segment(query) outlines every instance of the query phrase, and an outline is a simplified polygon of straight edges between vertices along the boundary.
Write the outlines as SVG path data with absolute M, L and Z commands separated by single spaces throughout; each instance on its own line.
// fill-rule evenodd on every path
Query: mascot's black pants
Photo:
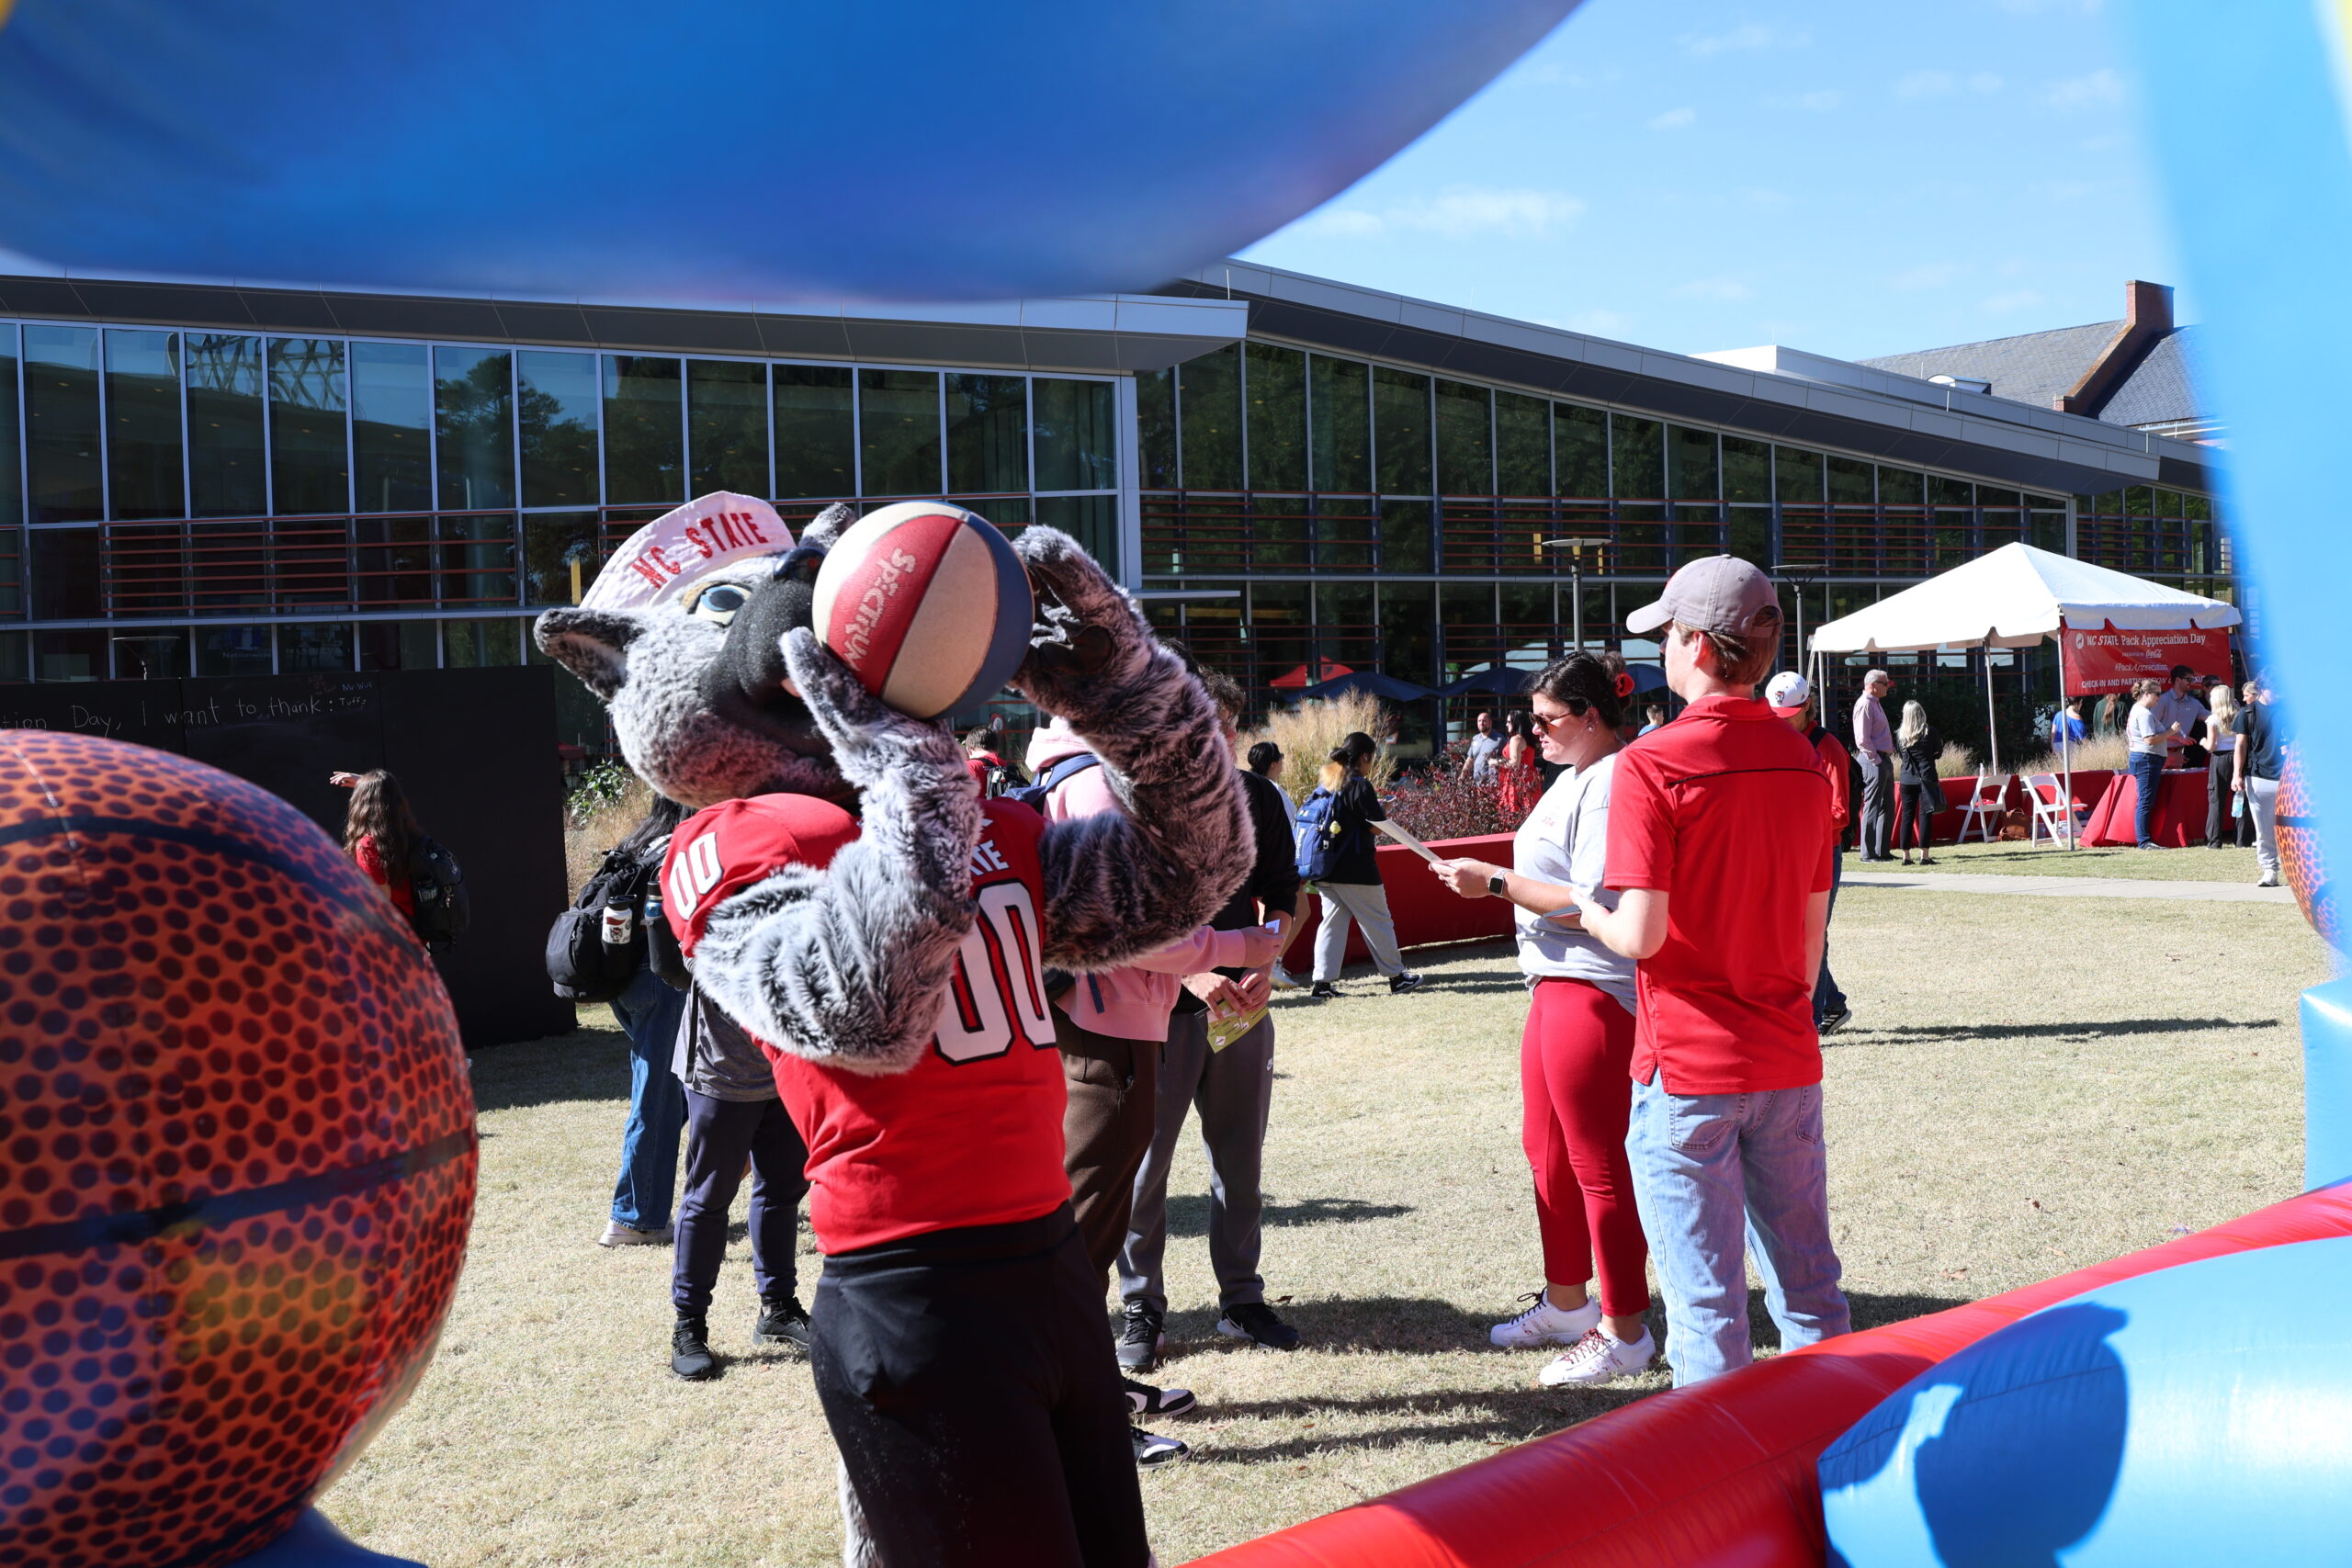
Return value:
M 941 1231 L 827 1258 L 812 1309 L 814 1383 L 880 1561 L 887 1567 L 1144 1568 L 1149 1555 L 1123 1393 L 1103 1309 L 1102 1290 L 1066 1205 L 1035 1221 Z

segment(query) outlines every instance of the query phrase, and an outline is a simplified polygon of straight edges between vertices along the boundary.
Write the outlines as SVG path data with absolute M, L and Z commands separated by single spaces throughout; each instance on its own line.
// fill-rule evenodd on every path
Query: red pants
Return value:
M 1592 1279 L 1598 1254 L 1599 1297 L 1604 1313 L 1611 1316 L 1637 1315 L 1651 1304 L 1646 1278 L 1647 1247 L 1638 1215 L 1625 1145 L 1631 1093 L 1630 1063 L 1634 1043 L 1634 1019 L 1623 1005 L 1595 986 L 1577 980 L 1545 977 L 1535 986 L 1522 1044 L 1523 1145 L 1532 1170 L 1546 1281 L 1571 1285 Z

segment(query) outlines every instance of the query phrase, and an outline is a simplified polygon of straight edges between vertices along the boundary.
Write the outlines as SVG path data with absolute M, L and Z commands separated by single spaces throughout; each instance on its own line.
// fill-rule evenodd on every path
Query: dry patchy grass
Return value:
M 2260 874 L 2252 847 L 2205 848 L 2201 843 L 2186 848 L 2143 851 L 2133 847 L 2081 847 L 2071 852 L 2045 841 L 2030 844 L 2016 840 L 1936 846 L 1934 871 L 2049 876 L 2256 883 Z M 1850 855 L 1846 864 L 1854 871 L 1884 872 L 1890 867 L 1863 864 Z
M 2298 1189 L 2301 1115 L 2295 994 L 2325 975 L 2323 950 L 2289 907 L 1967 897 L 1850 888 L 1840 900 L 1834 953 L 1859 1019 L 1827 1055 L 1834 1219 L 1860 1323 L 1882 1322 L 2016 1286 L 2223 1220 Z M 1539 1358 L 1488 1350 L 1483 1332 L 1542 1276 L 1518 1128 L 1516 1040 L 1525 1004 L 1506 949 L 1487 947 L 1424 959 L 1430 988 L 1400 998 L 1367 983 L 1336 1003 L 1285 1002 L 1269 1173 L 1265 1274 L 1309 1347 L 1292 1357 L 1233 1348 L 1216 1337 L 1204 1235 L 1205 1174 L 1196 1144 L 1181 1151 L 1171 1203 L 1170 1380 L 1198 1390 L 1204 1414 L 1175 1424 L 1197 1457 L 1144 1477 L 1156 1545 L 1171 1562 L 1351 1503 L 1611 1408 L 1664 1383 L 1573 1393 L 1532 1387 Z M 837 1552 L 831 1448 L 802 1364 L 749 1351 L 752 1298 L 740 1227 L 713 1323 L 728 1373 L 715 1384 L 679 1384 L 666 1375 L 667 1253 L 598 1250 L 628 1074 L 620 1037 L 605 1026 L 477 1057 L 484 1176 L 470 1260 L 439 1357 L 417 1395 L 325 1501 L 328 1514 L 367 1545 L 435 1564 L 819 1564 Z

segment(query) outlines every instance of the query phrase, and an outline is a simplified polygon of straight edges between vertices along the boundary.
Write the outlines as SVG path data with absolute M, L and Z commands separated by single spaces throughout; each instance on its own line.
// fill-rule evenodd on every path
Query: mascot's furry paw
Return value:
M 1070 719 L 1082 731 L 1090 719 L 1114 717 L 1127 691 L 1148 672 L 1157 642 L 1139 607 L 1070 536 L 1046 526 L 1031 526 L 1014 541 L 1014 549 L 1030 575 L 1037 605 L 1029 657 L 1012 680 L 1012 687 L 1046 712 Z
M 937 720 L 918 720 L 891 708 L 868 692 L 849 667 L 804 626 L 785 633 L 781 644 L 785 663 L 810 715 L 832 750 L 834 760 L 844 777 L 862 789 L 870 789 L 896 772 L 911 768 L 942 770 L 959 781 L 969 779 L 962 750 L 946 727 Z

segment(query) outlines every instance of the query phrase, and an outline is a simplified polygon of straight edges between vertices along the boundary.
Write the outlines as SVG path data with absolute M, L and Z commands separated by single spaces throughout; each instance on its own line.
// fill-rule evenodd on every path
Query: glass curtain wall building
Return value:
M 1794 634 L 2016 538 L 2226 598 L 2235 593 L 2202 448 L 1791 351 L 1750 351 L 1710 364 L 1232 263 L 1147 296 L 900 312 L 852 307 L 786 313 L 506 303 L 0 277 L 0 681 L 60 681 L 508 664 L 534 659 L 525 622 L 542 608 L 573 603 L 622 537 L 669 505 L 719 488 L 769 498 L 796 525 L 828 503 L 949 495 L 1011 529 L 1036 521 L 1069 529 L 1142 592 L 1157 622 L 1243 681 L 1259 701 L 1351 668 L 1434 686 L 1498 661 L 1528 668 L 1582 640 L 1649 660 L 1656 647 L 1619 636 L 1623 615 L 1690 556 L 1728 549 L 1780 574 Z M 1995 656 L 1996 682 L 2031 693 L 2055 682 L 2034 653 Z M 1965 655 L 1907 661 L 1924 677 L 1982 680 Z M 1408 741 L 1463 714 L 1419 704 L 1405 718 Z

